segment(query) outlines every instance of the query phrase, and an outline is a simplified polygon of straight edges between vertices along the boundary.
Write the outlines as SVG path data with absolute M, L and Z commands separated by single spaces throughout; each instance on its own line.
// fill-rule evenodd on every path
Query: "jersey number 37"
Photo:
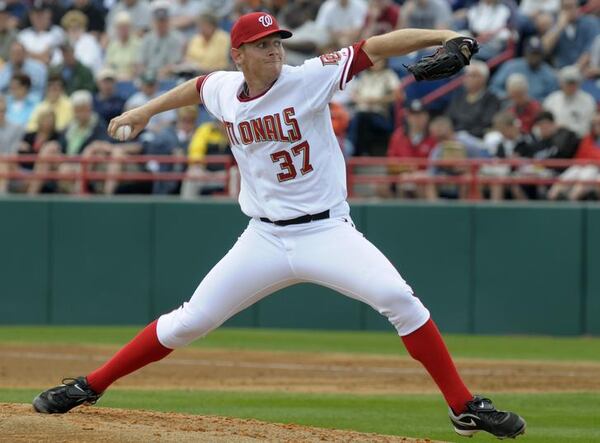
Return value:
M 301 174 L 304 175 L 314 170 L 310 162 L 310 149 L 308 141 L 303 142 L 290 148 L 291 154 L 286 150 L 279 151 L 271 154 L 272 163 L 279 163 L 280 167 L 283 172 L 277 174 L 277 177 L 280 182 L 291 180 L 297 177 L 297 170 L 294 165 L 292 155 L 296 157 L 301 156 L 302 158 L 302 165 L 300 169 Z

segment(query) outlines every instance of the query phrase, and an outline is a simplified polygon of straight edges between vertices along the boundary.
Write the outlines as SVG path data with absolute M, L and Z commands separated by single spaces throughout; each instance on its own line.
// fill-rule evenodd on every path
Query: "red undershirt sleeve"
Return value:
M 200 75 L 196 80 L 196 89 L 198 94 L 200 95 L 201 87 L 207 76 L 208 75 Z
M 364 53 L 363 47 L 366 41 L 363 40 L 353 45 L 354 52 L 354 56 L 349 70 L 347 78 L 348 83 L 355 75 L 368 68 L 374 65 L 368 56 L 365 51 Z

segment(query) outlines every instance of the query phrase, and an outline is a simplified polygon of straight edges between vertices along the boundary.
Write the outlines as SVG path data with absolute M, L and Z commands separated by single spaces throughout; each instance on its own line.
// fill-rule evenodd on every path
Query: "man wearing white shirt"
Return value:
M 554 115 L 557 124 L 576 133 L 579 137 L 583 137 L 590 129 L 591 121 L 596 109 L 596 103 L 593 97 L 589 94 L 580 89 L 582 78 L 579 69 L 574 65 L 562 68 L 559 73 L 560 85 L 560 90 L 554 92 L 547 97 L 542 106 Z
M 18 35 L 18 39 L 25 47 L 30 56 L 48 65 L 49 63 L 56 64 L 61 62 L 60 52 L 58 48 L 65 39 L 65 32 L 58 26 L 51 24 L 51 10 L 46 4 L 40 1 L 36 1 L 30 11 L 29 16 L 32 26 L 21 31 Z
M 362 27 L 365 21 L 367 13 L 367 4 L 362 0 L 326 0 L 319 10 L 316 20 L 317 25 L 321 28 L 329 32 L 331 43 L 335 46 L 346 46 L 357 40 Z

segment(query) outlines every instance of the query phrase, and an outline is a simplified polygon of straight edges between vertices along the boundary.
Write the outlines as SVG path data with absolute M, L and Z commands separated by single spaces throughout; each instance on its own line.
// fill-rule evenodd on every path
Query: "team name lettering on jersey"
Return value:
M 274 141 L 294 143 L 301 140 L 302 136 L 298 122 L 295 117 L 295 111 L 293 107 L 285 108 L 282 112 L 264 116 L 249 120 L 240 122 L 237 126 L 239 138 L 236 135 L 233 123 L 224 121 L 229 140 L 231 144 L 240 145 L 240 144 L 247 145 L 254 143 L 270 141 Z

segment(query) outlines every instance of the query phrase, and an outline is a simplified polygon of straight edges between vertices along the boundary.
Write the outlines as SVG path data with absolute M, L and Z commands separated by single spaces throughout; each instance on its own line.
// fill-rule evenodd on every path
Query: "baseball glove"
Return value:
M 406 67 L 414 76 L 417 81 L 426 80 L 434 80 L 448 77 L 460 71 L 464 66 L 469 65 L 471 57 L 479 51 L 479 45 L 475 39 L 467 37 L 457 37 L 448 41 L 433 54 L 422 58 L 417 62 Z

